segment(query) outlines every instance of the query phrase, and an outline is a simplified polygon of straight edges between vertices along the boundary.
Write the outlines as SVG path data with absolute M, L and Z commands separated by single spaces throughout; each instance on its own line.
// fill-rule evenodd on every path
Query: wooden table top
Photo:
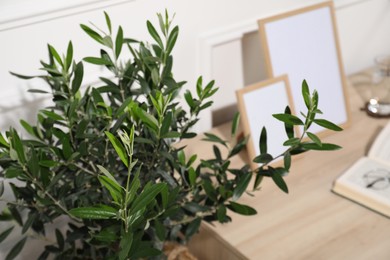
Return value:
M 364 103 L 353 84 L 348 84 L 348 96 L 350 103 L 350 124 L 344 131 L 331 134 L 323 138 L 323 142 L 329 142 L 341 145 L 343 149 L 331 152 L 309 152 L 294 160 L 290 173 L 285 179 L 289 187 L 289 194 L 285 194 L 277 188 L 269 178 L 263 180 L 261 190 L 255 193 L 255 197 L 244 195 L 239 201 L 253 207 L 257 210 L 258 214 L 254 216 L 242 216 L 231 213 L 233 221 L 228 224 L 205 225 L 202 239 L 195 239 L 195 246 L 199 259 L 333 259 L 390 259 L 390 219 L 339 196 L 331 192 L 332 182 L 358 159 L 365 155 L 372 141 L 383 126 L 387 123 L 389 119 L 377 119 L 367 116 L 365 112 L 360 109 Z M 187 152 L 202 154 L 205 158 L 213 152 L 207 143 L 194 146 L 190 145 Z M 211 131 L 227 138 L 230 128 L 228 123 Z M 206 238 L 215 235 L 221 248 L 208 248 Z M 246 153 L 242 153 L 233 160 L 236 165 L 248 160 Z M 230 257 L 222 256 L 223 247 L 230 247 Z M 210 255 L 210 250 L 221 252 Z

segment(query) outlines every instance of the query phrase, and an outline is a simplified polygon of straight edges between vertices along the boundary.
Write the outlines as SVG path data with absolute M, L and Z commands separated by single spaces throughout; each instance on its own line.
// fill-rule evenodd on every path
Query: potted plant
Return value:
M 29 90 L 52 97 L 52 105 L 39 110 L 36 125 L 21 120 L 21 124 L 30 136 L 24 139 L 14 128 L 0 135 L 0 174 L 7 182 L 1 181 L 0 194 L 4 193 L 4 186 L 9 187 L 15 199 L 1 198 L 8 203 L 0 216 L 1 221 L 11 221 L 21 229 L 17 230 L 12 226 L 0 233 L 0 242 L 4 241 L 13 230 L 20 233 L 20 239 L 8 253 L 7 259 L 12 259 L 20 252 L 29 237 L 50 237 L 47 230 L 49 224 L 60 218 L 66 224 L 53 230 L 53 240 L 46 239 L 40 259 L 45 259 L 50 256 L 60 259 L 118 259 L 161 258 L 165 241 L 186 242 L 197 232 L 202 221 L 230 222 L 229 211 L 247 215 L 257 214 L 254 209 L 236 201 L 248 190 L 251 179 L 255 177 L 253 191 L 258 189 L 264 176 L 271 178 L 281 190 L 289 192 L 283 178 L 291 166 L 291 156 L 310 150 L 333 150 L 341 148 L 333 144 L 322 143 L 318 137 L 307 131 L 312 123 L 334 130 L 342 129 L 327 120 L 315 118 L 321 112 L 318 108 L 318 95 L 315 91 L 311 95 L 305 80 L 302 86 L 302 93 L 307 109 L 304 121 L 293 115 L 287 106 L 285 112 L 273 116 L 284 123 L 287 136 L 285 144 L 287 150 L 281 155 L 273 156 L 267 153 L 267 134 L 264 128 L 261 133 L 260 144 L 261 154 L 253 159 L 259 163 L 259 169 L 251 170 L 246 164 L 240 168 L 233 168 L 230 162 L 246 145 L 247 137 L 242 137 L 232 144 L 211 133 L 205 133 L 204 141 L 213 142 L 214 158 L 203 158 L 199 161 L 198 155 L 186 155 L 180 141 L 196 137 L 191 129 L 197 122 L 201 111 L 212 105 L 211 97 L 218 91 L 213 81 L 204 85 L 201 76 L 197 81 L 195 93 L 187 90 L 184 94 L 185 103 L 177 100 L 185 82 L 175 80 L 172 73 L 173 58 L 171 53 L 178 37 L 179 29 L 166 13 L 158 14 L 159 32 L 151 22 L 147 21 L 147 29 L 154 40 L 151 44 L 125 37 L 121 26 L 114 33 L 109 16 L 105 13 L 107 32 L 85 25 L 80 26 L 101 48 L 98 57 L 87 57 L 80 61 L 73 61 L 73 47 L 70 41 L 65 55 L 60 55 L 53 46 L 48 45 L 49 62 L 40 61 L 45 75 L 31 77 L 13 74 L 24 79 L 41 78 L 50 88 L 49 92 L 42 89 Z M 101 66 L 112 72 L 112 77 L 97 77 L 100 83 L 95 86 L 82 87 L 85 62 Z M 239 114 L 233 120 L 231 134 L 235 137 L 239 121 Z M 283 157 L 285 163 L 280 167 L 272 167 L 272 161 L 278 157 Z M 294 133 L 294 125 L 303 125 L 303 135 L 297 138 Z M 225 157 L 222 148 L 228 150 Z

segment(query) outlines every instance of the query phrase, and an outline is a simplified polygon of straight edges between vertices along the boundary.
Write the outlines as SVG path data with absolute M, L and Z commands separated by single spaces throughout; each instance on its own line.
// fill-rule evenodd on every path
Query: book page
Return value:
M 369 157 L 380 159 L 381 161 L 390 163 L 390 123 L 388 123 L 381 131 L 375 140 L 369 151 L 368 156 Z
M 350 189 L 354 190 L 361 197 L 366 197 L 383 204 L 390 206 L 390 166 L 375 160 L 365 157 L 360 159 L 350 168 L 338 179 L 336 181 L 336 192 L 342 193 L 343 186 L 347 186 L 349 190 Z M 355 197 L 350 199 L 356 199 Z

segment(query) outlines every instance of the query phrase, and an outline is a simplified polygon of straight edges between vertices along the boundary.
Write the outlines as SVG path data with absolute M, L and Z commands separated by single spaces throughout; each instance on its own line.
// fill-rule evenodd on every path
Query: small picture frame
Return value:
M 265 127 L 267 131 L 267 152 L 272 155 L 276 156 L 284 152 L 286 148 L 282 145 L 287 139 L 284 124 L 272 116 L 274 114 L 284 113 L 286 106 L 290 107 L 292 114 L 294 114 L 294 110 L 291 92 L 287 75 L 283 75 L 275 78 L 263 81 L 236 91 L 238 107 L 241 117 L 242 127 L 245 135 L 250 137 L 247 144 L 247 149 L 250 160 L 254 158 L 260 154 L 259 141 L 262 128 Z M 251 160 L 250 168 L 257 169 L 259 165 Z M 297 133 L 297 128 L 295 132 Z
M 305 112 L 306 108 L 301 93 L 302 80 L 306 80 L 311 90 L 318 90 L 320 108 L 326 118 L 334 123 L 343 127 L 347 126 L 349 122 L 349 108 L 346 90 L 347 85 L 343 68 L 337 34 L 334 10 L 332 2 L 328 1 L 258 20 L 260 35 L 264 52 L 268 77 L 271 78 L 287 74 L 291 85 L 291 93 L 297 112 Z M 323 136 L 331 131 L 317 125 L 313 125 L 310 131 L 318 135 Z

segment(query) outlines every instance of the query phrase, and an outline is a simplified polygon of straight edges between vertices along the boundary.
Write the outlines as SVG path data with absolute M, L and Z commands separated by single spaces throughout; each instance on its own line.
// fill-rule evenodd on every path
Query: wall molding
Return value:
M 0 32 L 46 21 L 71 15 L 108 7 L 111 6 L 128 3 L 136 0 L 59 0 L 55 1 L 51 0 L 26 0 L 22 1 L 7 1 L 3 3 L 0 12 Z

